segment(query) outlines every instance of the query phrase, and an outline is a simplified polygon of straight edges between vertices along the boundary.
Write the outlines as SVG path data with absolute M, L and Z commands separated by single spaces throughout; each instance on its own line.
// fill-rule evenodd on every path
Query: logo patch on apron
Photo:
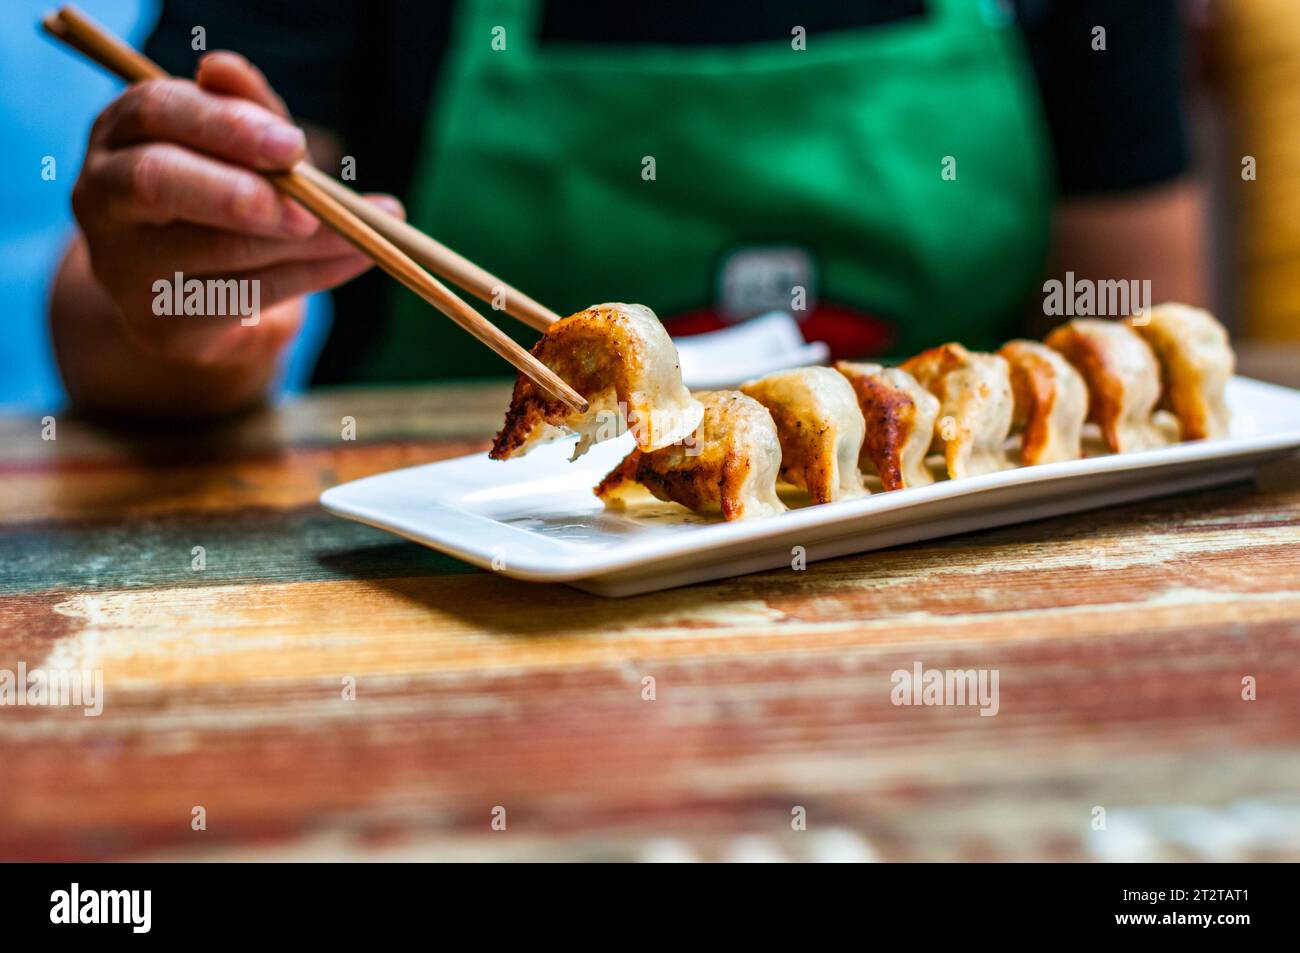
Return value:
M 725 323 L 733 323 L 773 311 L 789 311 L 797 316 L 811 308 L 815 299 L 815 271 L 812 255 L 804 249 L 792 246 L 740 248 L 724 257 L 719 271 L 718 284 L 718 309 Z
M 793 314 L 806 341 L 824 341 L 830 348 L 833 359 L 862 357 L 882 353 L 895 339 L 892 325 L 854 307 L 823 301 L 819 292 L 816 261 L 810 250 L 794 245 L 740 247 L 724 255 L 717 274 L 716 306 L 665 318 L 664 324 L 673 336 L 683 336 L 711 331 L 775 311 Z

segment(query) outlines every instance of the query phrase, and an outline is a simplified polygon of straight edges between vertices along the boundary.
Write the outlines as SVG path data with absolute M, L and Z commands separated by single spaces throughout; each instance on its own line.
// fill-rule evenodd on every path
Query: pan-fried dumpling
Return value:
M 781 446 L 771 414 L 761 404 L 737 391 L 714 391 L 695 394 L 704 409 L 703 422 L 688 441 L 651 452 L 633 450 L 594 490 L 609 508 L 623 508 L 630 488 L 641 484 L 660 500 L 679 503 L 698 512 L 718 507 L 727 521 L 764 516 L 782 512 L 787 508 L 777 496 L 776 484 L 781 462 Z
M 865 422 L 852 387 L 843 376 L 828 367 L 808 367 L 774 373 L 742 385 L 741 391 L 763 404 L 771 413 L 780 439 L 782 454 L 781 476 L 794 485 L 805 489 L 817 504 L 865 495 L 858 459 L 864 437 Z
M 1051 348 L 1035 341 L 1014 340 L 1003 346 L 998 353 L 1006 359 L 1010 368 L 1014 400 L 1013 425 L 1021 430 L 1021 462 L 1026 466 L 1081 458 L 1082 431 L 1088 408 L 1088 390 L 1081 376 L 1067 360 Z
M 902 367 L 940 400 L 940 409 L 935 428 L 935 443 L 943 449 L 949 476 L 953 479 L 998 471 L 1009 467 L 1004 447 L 1012 425 L 1013 397 L 1007 360 L 997 355 L 971 352 L 958 343 L 949 343 L 925 351 L 903 363 Z
M 1128 322 L 1153 350 L 1161 369 L 1162 391 L 1160 406 L 1172 412 L 1179 421 L 1181 440 L 1227 437 L 1229 429 L 1230 414 L 1225 395 L 1227 384 L 1235 370 L 1235 356 L 1225 329 L 1209 312 L 1181 304 L 1167 303 L 1130 318 Z
M 1079 318 L 1058 327 L 1049 334 L 1044 343 L 1062 354 L 1082 374 L 1090 395 L 1088 419 L 1097 424 L 1108 447 L 1115 452 L 1129 452 L 1164 446 L 1169 441 L 1152 419 L 1160 389 L 1159 367 L 1150 347 L 1125 323 L 1105 319 Z
M 940 406 L 939 399 L 925 389 L 907 372 L 899 368 L 885 368 L 880 365 L 839 361 L 834 366 L 852 385 L 866 423 L 866 432 L 858 462 L 863 471 L 874 470 L 879 476 L 885 490 L 927 485 L 935 479 L 924 461 L 931 444 Z
M 506 421 L 489 454 L 492 459 L 506 459 L 526 452 L 538 444 L 574 431 L 581 436 L 572 459 L 584 454 L 592 445 L 631 429 L 640 450 L 656 450 L 687 438 L 701 422 L 703 409 L 682 383 L 676 348 L 652 310 L 637 304 L 599 304 L 553 323 L 532 350 L 533 355 L 562 378 L 589 402 L 588 412 L 580 415 L 522 374 L 518 376 Z

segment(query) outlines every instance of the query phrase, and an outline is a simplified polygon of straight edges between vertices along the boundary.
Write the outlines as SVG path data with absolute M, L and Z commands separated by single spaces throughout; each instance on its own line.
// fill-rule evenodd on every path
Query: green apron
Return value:
M 1052 197 L 1049 150 L 1022 41 L 1013 24 L 997 21 L 987 0 L 931 0 L 924 16 L 859 30 L 811 34 L 800 52 L 787 41 L 719 47 L 537 45 L 540 0 L 488 0 L 459 3 L 440 88 L 417 165 L 409 216 L 416 225 L 563 315 L 605 300 L 645 303 L 663 318 L 713 302 L 723 256 L 746 245 L 806 248 L 816 266 L 817 296 L 889 318 L 896 326 L 890 352 L 901 356 L 952 338 L 983 349 L 1010 335 L 1023 302 L 1041 275 Z M 506 364 L 404 289 L 398 289 L 390 332 L 358 370 L 358 380 L 395 380 L 506 375 Z M 528 347 L 537 336 L 502 313 L 484 312 Z M 654 159 L 654 179 L 643 177 L 646 156 Z M 492 47 L 504 26 L 505 50 Z

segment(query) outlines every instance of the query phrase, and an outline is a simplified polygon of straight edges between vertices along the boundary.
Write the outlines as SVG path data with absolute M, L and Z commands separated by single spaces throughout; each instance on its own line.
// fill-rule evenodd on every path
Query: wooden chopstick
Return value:
M 589 403 L 558 376 L 422 268 L 374 223 L 381 221 L 389 235 L 395 232 L 391 225 L 406 224 L 374 208 L 350 190 L 303 162 L 285 173 L 262 173 L 278 190 L 290 196 L 374 260 L 383 269 L 504 358 L 548 392 L 579 413 L 586 413 Z M 42 24 L 48 33 L 130 83 L 167 76 L 158 66 L 70 5 L 44 17 Z M 457 267 L 467 280 L 465 286 L 489 300 L 498 292 L 533 306 L 526 323 L 543 330 L 555 316 L 528 297 L 501 284 L 496 278 L 408 225 L 409 232 L 419 236 L 422 254 L 434 253 L 446 265 Z M 353 210 L 351 198 L 379 217 Z M 351 197 L 346 205 L 338 190 Z M 413 242 L 411 234 L 404 234 L 404 241 Z
M 362 221 L 313 181 L 295 171 L 281 173 L 264 173 L 277 188 L 297 201 L 376 261 L 384 270 L 410 288 L 549 392 L 580 413 L 587 412 L 588 403 L 558 376 L 421 267 L 392 243 Z
M 165 77 L 169 75 L 157 64 L 88 17 L 74 6 L 68 5 L 42 18 L 42 25 L 46 32 L 75 49 L 116 75 L 130 83 Z
M 433 273 L 447 279 L 495 308 L 499 296 L 506 314 L 539 331 L 543 331 L 560 316 L 524 293 L 516 289 L 405 221 L 371 203 L 337 179 L 303 161 L 296 170 L 319 186 L 352 212 Z
M 539 331 L 544 331 L 559 315 L 406 222 L 375 206 L 338 180 L 305 162 L 297 169 L 324 189 L 343 205 L 433 273 L 453 282 L 494 307 L 499 298 L 506 314 Z M 150 59 L 110 34 L 74 6 L 68 4 L 56 14 L 50 14 L 42 21 L 46 30 L 121 77 L 162 78 L 167 73 Z

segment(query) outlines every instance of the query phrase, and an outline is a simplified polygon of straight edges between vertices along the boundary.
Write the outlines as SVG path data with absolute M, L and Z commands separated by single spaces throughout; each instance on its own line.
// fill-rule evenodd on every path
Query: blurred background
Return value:
M 1300 138 L 1300 4 L 1285 0 L 1187 0 L 1179 5 L 1181 53 L 1160 61 L 1175 63 L 1190 151 L 1189 176 L 1205 223 L 1207 274 L 1203 276 L 1204 299 L 1234 331 L 1247 372 L 1296 384 L 1295 350 L 1282 344 L 1300 339 Z M 0 76 L 4 91 L 0 106 L 0 200 L 8 213 L 0 224 L 0 298 L 6 305 L 9 331 L 0 341 L 0 405 L 31 409 L 57 407 L 64 396 L 50 346 L 46 309 L 51 278 L 72 226 L 68 200 L 92 120 L 116 92 L 120 84 L 41 37 L 35 24 L 48 5 L 40 0 L 11 0 L 0 9 Z M 140 46 L 160 28 L 161 0 L 85 0 L 87 11 Z M 287 359 L 282 390 L 307 387 L 331 322 L 330 297 L 313 297 L 306 330 Z M 285 53 L 266 67 L 277 86 L 293 85 L 294 63 L 316 76 L 313 57 L 322 57 L 321 31 L 276 31 L 271 42 Z M 1116 221 L 1103 200 L 1057 212 L 1054 227 L 1080 236 L 1114 230 Z M 266 4 L 268 20 L 293 27 L 296 19 L 318 17 L 339 27 L 350 4 Z M 1030 23 L 1052 4 L 1047 0 L 978 0 L 995 15 L 1020 16 Z M 220 49 L 242 4 L 210 4 L 211 47 Z M 1035 65 L 1045 77 L 1043 94 L 1050 99 L 1050 82 L 1069 95 L 1069 76 L 1050 63 L 1051 45 L 1034 47 Z M 677 334 L 715 328 L 712 311 L 663 315 Z M 832 313 L 805 328 L 808 338 L 833 340 L 843 332 Z M 298 89 L 285 92 L 295 113 L 313 115 L 319 105 Z M 199 7 L 175 2 L 169 5 L 175 33 Z M 1169 230 L 1148 240 L 1171 244 L 1201 240 Z M 342 312 L 371 307 L 350 291 Z M 1170 78 L 1132 74 L 1132 82 L 1168 83 Z M 1084 110 L 1076 119 L 1085 132 L 1098 121 Z M 1077 4 L 1104 14 L 1108 3 Z M 1067 140 L 1054 128 L 1058 151 Z

